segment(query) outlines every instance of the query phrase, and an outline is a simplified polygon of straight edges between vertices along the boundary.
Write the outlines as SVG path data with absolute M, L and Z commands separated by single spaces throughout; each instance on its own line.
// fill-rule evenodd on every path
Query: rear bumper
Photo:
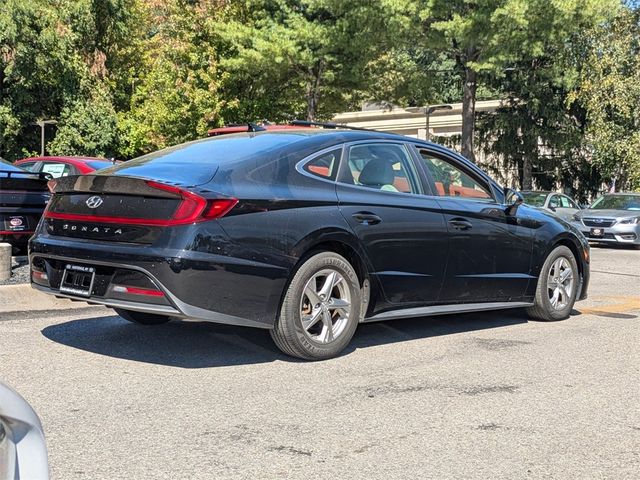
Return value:
M 32 268 L 46 273 L 46 279 L 31 277 L 32 286 L 41 291 L 60 297 L 118 308 L 209 322 L 272 329 L 278 311 L 281 294 L 286 282 L 286 269 L 239 258 L 185 250 L 159 249 L 148 246 L 72 240 L 37 235 L 31 240 L 29 257 Z M 96 267 L 96 286 L 89 297 L 63 292 L 59 289 L 65 264 Z M 123 285 L 160 290 L 162 297 L 149 297 L 116 293 L 113 287 Z

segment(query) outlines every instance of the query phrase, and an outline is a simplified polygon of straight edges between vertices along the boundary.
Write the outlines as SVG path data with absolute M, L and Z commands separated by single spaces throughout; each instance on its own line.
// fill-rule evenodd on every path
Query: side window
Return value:
M 318 156 L 306 163 L 303 168 L 306 171 L 316 176 L 327 179 L 334 180 L 336 176 L 338 168 L 341 150 L 342 149 L 336 149 Z
M 559 196 L 557 195 L 552 195 L 551 199 L 549 201 L 549 208 L 559 208 L 560 206 Z
M 36 162 L 27 162 L 19 165 L 18 166 L 18 167 L 28 171 L 35 172 L 36 170 Z
M 424 166 L 433 180 L 435 189 L 434 193 L 439 196 L 468 198 L 479 199 L 493 199 L 488 186 L 479 182 L 452 163 L 443 159 L 434 156 L 424 149 L 419 151 Z
M 340 180 L 343 183 L 353 184 L 383 191 L 407 193 L 420 193 L 409 153 L 404 145 L 381 143 L 376 144 L 360 144 L 349 147 L 347 158 L 347 168 L 343 169 L 343 174 Z
M 578 209 L 578 206 L 569 198 L 565 196 L 561 196 L 561 206 L 564 208 Z
M 50 174 L 54 178 L 58 178 L 67 176 L 73 174 L 71 167 L 67 164 L 61 163 L 44 163 L 42 167 L 42 172 Z

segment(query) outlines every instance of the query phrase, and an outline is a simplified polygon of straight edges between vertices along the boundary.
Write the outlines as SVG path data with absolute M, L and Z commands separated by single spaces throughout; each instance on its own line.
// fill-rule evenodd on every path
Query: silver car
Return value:
M 47 451 L 42 427 L 39 419 L 35 412 L 21 396 L 7 386 L 0 382 L 0 479 L 5 480 L 35 479 L 44 480 L 49 478 Z
M 525 203 L 529 205 L 539 207 L 551 211 L 564 220 L 570 221 L 576 213 L 580 211 L 580 208 L 574 200 L 568 196 L 563 194 L 547 191 L 521 191 Z
M 640 249 L 640 193 L 617 193 L 613 194 L 606 194 L 597 199 L 590 207 L 575 214 L 571 222 L 580 230 L 590 242 L 613 244 L 624 244 L 633 245 Z

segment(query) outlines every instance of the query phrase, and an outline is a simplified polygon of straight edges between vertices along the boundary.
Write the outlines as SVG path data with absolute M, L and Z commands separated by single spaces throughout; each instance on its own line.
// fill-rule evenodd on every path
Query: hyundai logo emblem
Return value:
M 89 208 L 93 209 L 97 208 L 101 205 L 103 204 L 103 199 L 99 196 L 92 196 L 87 199 L 85 203 Z

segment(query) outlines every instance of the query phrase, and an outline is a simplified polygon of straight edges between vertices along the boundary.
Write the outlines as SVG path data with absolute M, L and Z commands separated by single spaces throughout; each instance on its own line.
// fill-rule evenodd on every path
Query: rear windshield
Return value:
M 93 160 L 91 161 L 86 161 L 85 163 L 92 168 L 96 170 L 107 168 L 114 165 L 111 161 L 105 161 Z
M 309 137 L 303 135 L 290 133 L 286 134 L 253 135 L 243 134 L 214 137 L 195 141 L 157 151 L 109 168 L 99 173 L 106 175 L 123 175 L 137 177 L 150 178 L 185 184 L 198 185 L 206 183 L 212 179 L 216 172 L 219 165 L 254 158 L 260 158 L 285 146 Z
M 17 171 L 15 172 L 24 171 L 20 168 L 19 168 L 12 164 L 1 158 L 0 159 L 0 171 L 4 170 L 5 171 Z
M 548 195 L 547 193 L 525 192 L 527 193 L 522 193 L 522 195 L 526 204 L 534 206 L 539 206 L 539 207 L 543 206 Z
M 592 209 L 602 209 L 621 210 L 640 211 L 640 195 L 605 195 L 596 200 L 590 207 Z

